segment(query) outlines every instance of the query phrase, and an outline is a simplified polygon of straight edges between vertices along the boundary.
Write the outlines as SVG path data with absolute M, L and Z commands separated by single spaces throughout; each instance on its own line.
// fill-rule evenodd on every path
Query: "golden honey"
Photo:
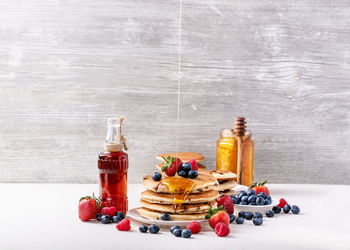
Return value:
M 177 176 L 173 176 L 171 177 L 167 177 L 161 180 L 161 183 L 167 187 L 172 197 L 172 203 L 175 209 L 183 204 L 187 197 L 191 192 L 195 184 L 193 181 L 182 177 Z

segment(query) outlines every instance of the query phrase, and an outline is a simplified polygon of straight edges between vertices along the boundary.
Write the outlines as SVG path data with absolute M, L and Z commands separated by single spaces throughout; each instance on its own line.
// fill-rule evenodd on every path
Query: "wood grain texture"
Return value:
M 50 182 L 93 183 L 97 181 L 97 155 L 103 148 L 106 117 L 125 114 L 130 163 L 129 178 L 130 183 L 139 183 L 143 175 L 155 171 L 156 155 L 176 148 L 178 18 L 179 4 L 175 0 L 153 1 L 114 1 L 110 0 L 40 1 L 3 0 L 0 6 L 0 182 Z M 246 116 L 255 141 L 255 167 L 257 180 L 268 179 L 272 182 L 301 183 L 331 183 L 348 184 L 350 177 L 350 1 L 291 1 L 283 0 L 273 1 L 183 0 L 181 113 L 180 118 L 180 151 L 198 151 L 207 157 L 205 163 L 210 168 L 215 168 L 216 141 L 222 128 L 233 127 L 233 116 Z

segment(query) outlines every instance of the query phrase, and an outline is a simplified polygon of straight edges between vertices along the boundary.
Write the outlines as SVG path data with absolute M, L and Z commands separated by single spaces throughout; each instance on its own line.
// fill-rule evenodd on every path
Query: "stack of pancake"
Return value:
M 210 207 L 215 208 L 216 206 L 216 200 L 219 196 L 217 189 L 219 185 L 215 177 L 208 171 L 200 170 L 197 178 L 193 179 L 184 178 L 179 176 L 168 177 L 162 172 L 162 180 L 158 181 L 154 181 L 151 174 L 144 177 L 143 180 L 143 185 L 147 190 L 141 193 L 141 201 L 142 207 L 137 209 L 138 213 L 142 216 L 146 218 L 159 220 L 163 213 L 166 213 L 170 215 L 170 220 L 200 220 L 204 219 Z M 170 187 L 169 182 L 173 182 Z M 172 193 L 168 191 L 172 189 Z
M 209 170 L 209 171 L 212 175 L 212 176 L 216 178 L 219 184 L 217 191 L 218 190 L 220 194 L 225 194 L 229 195 L 232 194 L 236 194 L 236 192 L 232 189 L 235 188 L 237 185 L 236 179 L 237 180 L 236 176 L 237 175 L 232 172 L 225 170 Z
M 168 156 L 175 157 L 179 158 L 184 163 L 192 159 L 196 160 L 199 170 L 204 170 L 207 168 L 202 163 L 205 159 L 203 155 L 195 152 L 179 152 L 177 153 L 166 153 L 158 155 L 157 156 L 157 160 L 158 160 L 162 161 L 156 165 L 158 169 L 161 169 L 162 165 L 163 167 L 164 159 L 162 158 L 165 158 L 165 160 Z

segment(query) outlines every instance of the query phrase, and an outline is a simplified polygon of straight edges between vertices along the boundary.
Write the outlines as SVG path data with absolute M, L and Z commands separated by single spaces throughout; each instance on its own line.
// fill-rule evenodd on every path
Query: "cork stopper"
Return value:
M 241 136 L 241 137 L 245 135 L 247 126 L 246 125 L 245 117 L 236 117 L 235 120 L 234 134 L 237 136 Z

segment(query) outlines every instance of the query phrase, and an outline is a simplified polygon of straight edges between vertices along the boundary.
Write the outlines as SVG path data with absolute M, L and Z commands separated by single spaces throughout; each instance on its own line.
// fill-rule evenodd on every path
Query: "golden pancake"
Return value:
M 205 165 L 201 164 L 196 164 L 198 165 L 198 169 L 201 170 L 205 170 L 206 169 Z M 160 171 L 163 165 L 163 163 L 160 163 L 156 164 L 156 166 Z
M 184 179 L 193 181 L 194 185 L 190 193 L 199 193 L 207 191 L 218 188 L 219 184 L 215 178 L 207 171 L 203 170 L 204 171 L 198 171 L 198 177 L 194 179 L 185 178 Z M 143 178 L 143 185 L 148 189 L 158 193 L 170 193 L 168 188 L 160 181 L 154 181 L 152 178 L 152 174 L 150 174 L 144 177 Z M 174 191 L 174 193 L 182 193 L 185 191 L 181 189 L 180 185 L 179 189 Z M 166 178 L 166 174 L 165 173 L 161 173 L 163 178 L 161 179 Z M 179 178 L 183 178 L 184 177 L 177 177 Z
M 170 204 L 164 204 L 150 203 L 146 201 L 142 200 L 140 202 L 143 208 L 145 208 L 157 211 L 166 213 L 185 214 L 203 213 L 208 212 L 208 211 L 210 207 L 214 208 L 218 207 L 216 205 L 216 201 L 213 201 L 209 203 L 188 204 L 184 204 L 174 209 L 174 206 Z
M 157 159 L 163 162 L 164 161 L 163 157 L 166 158 L 169 156 L 173 157 L 177 157 L 177 158 L 181 159 L 182 162 L 187 162 L 187 161 L 192 159 L 196 160 L 197 164 L 198 162 L 202 162 L 205 159 L 204 156 L 198 153 L 194 152 L 180 152 L 176 153 L 166 153 L 158 155 L 157 154 Z
M 184 204 L 188 204 L 205 203 L 215 201 L 219 196 L 219 195 L 218 191 L 214 190 L 210 190 L 210 191 L 199 193 L 193 194 L 189 194 L 186 199 L 185 197 Z M 148 190 L 147 190 L 141 193 L 141 199 L 150 203 L 167 204 L 172 204 L 173 200 L 172 196 L 170 194 L 164 193 L 158 193 Z
M 224 191 L 229 190 L 235 187 L 237 184 L 236 182 L 231 180 L 226 180 L 228 181 L 224 181 L 220 183 L 219 184 L 218 189 L 216 190 L 220 191 Z
M 210 172 L 218 181 L 223 180 L 236 180 L 237 177 L 236 174 L 230 171 L 224 170 L 209 170 Z
M 207 213 L 189 214 L 173 214 L 169 213 L 170 217 L 170 220 L 175 221 L 185 221 L 200 220 L 204 220 Z M 150 219 L 153 219 L 160 220 L 160 216 L 164 213 L 153 210 L 145 208 L 137 208 L 137 212 L 143 217 Z

